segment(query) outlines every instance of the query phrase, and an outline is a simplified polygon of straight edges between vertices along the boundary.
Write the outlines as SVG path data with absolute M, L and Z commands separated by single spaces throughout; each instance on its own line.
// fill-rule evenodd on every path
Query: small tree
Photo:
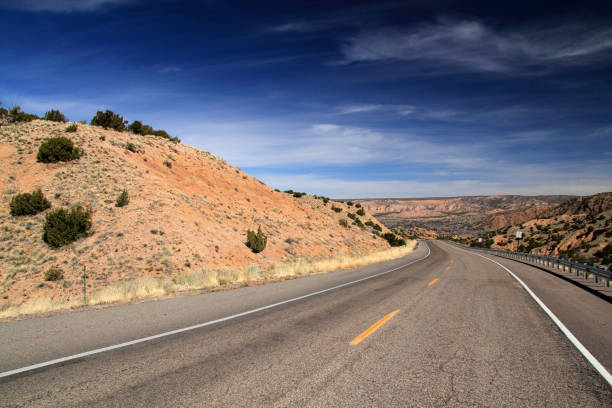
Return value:
M 66 127 L 64 131 L 68 133 L 76 132 L 77 130 L 77 125 L 76 123 L 72 123 Z
M 64 123 L 68 121 L 66 117 L 58 110 L 50 110 L 45 113 L 44 118 L 46 120 L 57 122 L 61 122 Z
M 43 233 L 42 240 L 52 247 L 57 248 L 66 245 L 80 238 L 88 236 L 92 226 L 91 217 L 91 210 L 78 206 L 73 207 L 69 210 L 63 208 L 59 208 L 47 214 L 43 228 Z
M 356 211 L 357 215 L 362 216 L 366 215 L 365 214 L 365 212 L 363 208 L 358 208 L 360 209 Z
M 127 130 L 135 134 L 143 134 L 143 125 L 141 121 L 135 120 L 130 124 L 128 125 Z
M 258 253 L 264 250 L 266 246 L 267 241 L 267 237 L 261 230 L 261 226 L 259 226 L 257 233 L 251 230 L 247 230 L 247 240 L 246 244 L 254 253 Z
M 78 159 L 82 154 L 82 150 L 75 147 L 70 139 L 63 136 L 53 137 L 47 140 L 40 145 L 37 155 L 37 162 L 52 163 L 60 161 L 68 161 Z
M 44 196 L 39 188 L 31 193 L 16 194 L 18 195 L 13 196 L 9 204 L 10 210 L 10 215 L 15 216 L 34 215 L 51 207 L 50 203 Z
M 90 124 L 96 126 L 100 126 L 106 129 L 113 129 L 119 131 L 125 131 L 125 126 L 128 121 L 124 121 L 123 117 L 109 110 L 104 111 L 106 112 L 98 111 L 92 120 L 91 120 Z
M 128 193 L 126 189 L 124 189 L 117 198 L 116 201 L 116 207 L 122 207 L 128 204 L 129 202 L 129 197 Z

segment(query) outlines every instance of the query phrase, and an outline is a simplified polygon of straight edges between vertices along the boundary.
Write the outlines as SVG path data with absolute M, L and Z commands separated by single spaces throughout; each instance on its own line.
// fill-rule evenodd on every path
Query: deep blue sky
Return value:
M 386 1 L 270 1 L 18 0 L 0 0 L 0 99 L 6 107 L 21 105 L 25 111 L 40 114 L 57 107 L 72 120 L 89 120 L 99 109 L 110 109 L 130 120 L 137 119 L 180 137 L 183 142 L 214 153 L 272 186 L 340 197 L 402 197 L 495 194 L 587 194 L 612 190 L 612 2 L 518 2 Z

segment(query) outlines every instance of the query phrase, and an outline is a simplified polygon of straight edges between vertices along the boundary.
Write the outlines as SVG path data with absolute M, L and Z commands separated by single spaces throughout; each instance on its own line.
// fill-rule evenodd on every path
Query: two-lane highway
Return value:
M 0 353 L 4 372 L 35 363 L 114 344 L 154 334 L 247 311 L 256 310 L 231 319 L 0 379 L 0 397 L 2 406 L 522 406 L 612 406 L 612 389 L 526 292 L 506 271 L 486 259 L 439 242 L 429 242 L 408 258 L 383 264 L 258 287 L 37 319 L 0 324 Z M 576 334 L 584 343 L 603 364 L 610 367 L 607 351 L 612 350 L 612 334 L 607 321 L 597 321 L 612 312 L 609 302 L 591 302 L 588 292 L 569 293 L 576 298 L 568 300 L 597 309 Z M 91 333 L 78 332 L 88 320 Z M 546 274 L 534 268 L 519 273 Z M 532 278 L 534 286 L 551 284 Z M 520 269 L 508 260 L 509 269 Z

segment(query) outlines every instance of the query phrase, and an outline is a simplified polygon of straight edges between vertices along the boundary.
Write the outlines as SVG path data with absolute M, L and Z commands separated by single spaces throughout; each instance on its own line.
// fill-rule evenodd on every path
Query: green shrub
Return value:
M 374 227 L 375 224 L 370 220 L 369 220 L 365 222 L 365 225 L 372 227 Z
M 360 216 L 364 216 L 365 214 L 365 212 L 363 208 L 360 208 L 356 213 Z
M 100 135 L 99 138 L 100 139 L 98 140 L 105 141 L 105 135 Z
M 346 228 L 350 228 L 349 227 L 348 223 L 346 219 L 340 219 L 339 222 L 340 225 Z
M 330 200 L 328 197 L 324 197 L 322 198 L 324 205 L 328 205 L 327 204 Z
M 29 193 L 18 194 L 13 196 L 9 204 L 10 208 L 10 214 L 14 216 L 34 215 L 51 207 L 50 202 L 45 198 L 40 189 L 39 189 Z
M 361 208 L 362 207 L 360 203 L 356 203 L 355 206 L 357 208 Z
M 67 126 L 64 131 L 68 133 L 76 132 L 77 130 L 77 125 L 78 124 L 74 123 Z
M 347 215 L 350 219 L 355 220 L 357 219 L 357 216 L 355 214 L 351 213 L 347 213 Z
M 342 209 L 338 207 L 336 207 L 332 205 L 331 209 L 336 212 L 338 213 L 342 211 Z
M 383 233 L 383 238 L 393 247 L 401 246 L 406 245 L 405 239 L 397 237 L 395 234 L 391 233 L 385 233 L 384 235 Z
M 362 222 L 359 218 L 355 218 L 353 222 L 353 224 L 354 224 L 361 228 L 364 228 L 364 224 Z
M 265 234 L 261 231 L 261 227 L 259 225 L 257 233 L 251 230 L 247 230 L 247 239 L 246 246 L 250 248 L 254 253 L 258 253 L 264 250 L 267 242 L 267 238 Z
M 289 194 L 293 194 L 294 192 L 293 190 L 289 189 L 290 190 L 285 190 L 282 192 Z
M 163 162 L 164 165 L 169 168 L 172 168 L 172 163 L 169 161 L 167 160 Z
M 64 123 L 68 121 L 66 117 L 58 110 L 50 110 L 45 113 L 44 118 L 46 120 L 57 122 L 61 122 Z
M 117 198 L 116 201 L 116 207 L 122 207 L 128 204 L 129 202 L 129 197 L 128 193 L 126 189 L 124 189 Z
M 10 123 L 29 122 L 35 119 L 38 119 L 38 116 L 31 114 L 26 113 L 22 111 L 20 106 L 15 106 L 8 111 L 8 119 Z
M 132 152 L 137 152 L 138 150 L 135 144 L 130 142 L 127 142 L 125 148 L 126 146 L 126 149 Z
M 63 277 L 63 272 L 60 268 L 56 266 L 52 266 L 45 272 L 44 276 L 44 280 L 47 281 L 57 281 L 62 279 Z
M 352 206 L 355 204 L 351 201 L 348 201 L 347 204 L 348 206 Z
M 78 206 L 73 207 L 69 210 L 63 208 L 59 208 L 47 214 L 43 228 L 43 234 L 42 239 L 50 246 L 54 248 L 58 248 L 77 240 L 77 239 L 88 236 L 92 226 L 91 217 L 91 210 Z
M 302 196 L 306 194 L 302 192 L 294 192 L 293 195 L 293 197 L 298 198 L 302 197 Z
M 106 129 L 113 129 L 119 131 L 124 131 L 127 121 L 124 121 L 123 117 L 109 110 L 104 111 L 106 112 L 98 111 L 94 117 L 89 124 L 96 126 L 100 126 Z
M 138 134 L 144 134 L 143 131 L 143 126 L 142 122 L 135 120 L 129 126 L 128 124 L 127 130 L 133 133 Z
M 37 162 L 52 163 L 60 161 L 68 161 L 78 159 L 82 154 L 82 150 L 75 147 L 70 139 L 63 136 L 56 137 L 53 137 L 40 144 L 37 156 Z

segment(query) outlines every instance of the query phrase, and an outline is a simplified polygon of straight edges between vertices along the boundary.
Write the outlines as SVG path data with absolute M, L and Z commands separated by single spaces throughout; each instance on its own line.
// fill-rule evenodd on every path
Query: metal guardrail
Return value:
M 566 259 L 526 253 L 486 248 L 470 247 L 465 247 L 489 253 L 499 256 L 549 268 L 558 270 L 579 276 L 583 276 L 586 281 L 592 275 L 596 284 L 602 279 L 605 287 L 610 287 L 610 280 L 612 280 L 612 272 L 608 270 L 570 260 Z

